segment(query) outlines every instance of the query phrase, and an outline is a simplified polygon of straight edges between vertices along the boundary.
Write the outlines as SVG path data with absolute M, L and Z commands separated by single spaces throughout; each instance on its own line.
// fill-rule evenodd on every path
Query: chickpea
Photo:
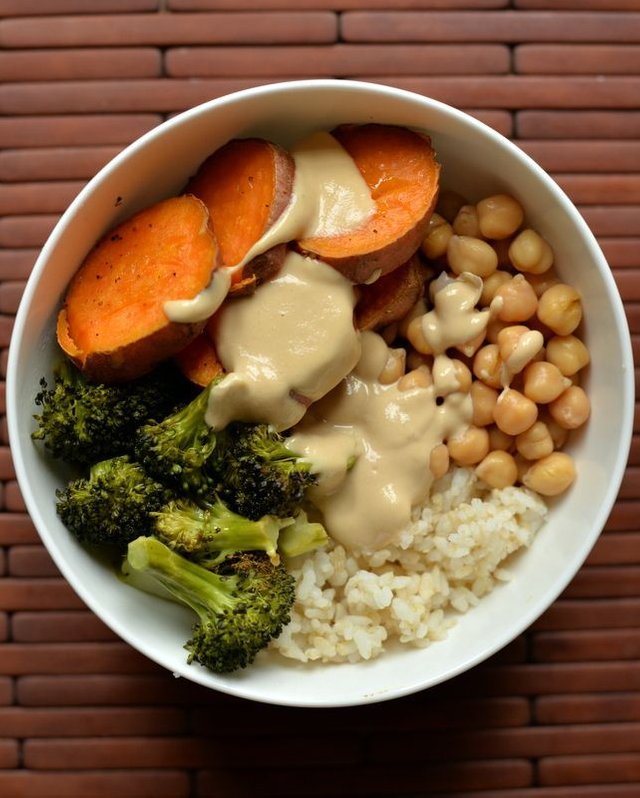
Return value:
M 389 349 L 387 360 L 383 369 L 378 378 L 380 384 L 392 384 L 401 378 L 405 372 L 406 350 L 399 348 L 397 349 Z
M 447 248 L 447 259 L 450 267 L 454 274 L 459 275 L 466 271 L 483 278 L 487 277 L 497 270 L 497 256 L 494 249 L 486 242 L 479 238 L 461 235 L 452 235 L 449 240 Z
M 493 411 L 497 402 L 498 394 L 497 390 L 485 384 L 479 380 L 474 380 L 470 388 L 470 392 L 473 408 L 473 415 L 472 420 L 474 425 L 480 427 L 490 426 L 493 422 Z
M 503 328 L 498 334 L 498 344 L 500 357 L 511 374 L 517 374 L 539 353 L 543 346 L 543 339 L 541 333 L 531 330 L 526 326 L 514 325 Z
M 478 220 L 481 233 L 484 237 L 492 239 L 504 239 L 512 235 L 520 226 L 524 218 L 524 213 L 521 205 L 511 196 L 504 194 L 497 194 L 481 200 L 477 205 Z
M 480 380 L 489 386 L 497 389 L 501 387 L 501 378 L 502 362 L 499 356 L 499 350 L 497 344 L 488 344 L 479 349 L 476 353 L 473 362 L 473 374 Z
M 528 273 L 527 276 L 528 281 L 533 288 L 538 298 L 550 287 L 560 282 L 560 280 L 552 269 L 550 269 L 541 274 Z
M 514 460 L 516 465 L 517 471 L 517 481 L 522 484 L 524 475 L 525 475 L 531 466 L 532 462 L 528 460 L 518 453 L 514 454 Z
M 537 421 L 528 429 L 516 436 L 516 448 L 519 454 L 529 460 L 537 460 L 550 454 L 554 449 L 554 444 L 546 424 L 542 421 Z
M 547 404 L 555 399 L 565 390 L 569 387 L 569 381 L 554 364 L 544 361 L 540 361 L 528 364 L 524 371 L 524 382 L 523 393 L 531 400 L 539 404 Z
M 440 192 L 437 204 L 436 211 L 450 223 L 454 220 L 462 206 L 468 204 L 465 198 L 456 192 L 449 190 L 444 190 Z
M 424 335 L 421 316 L 416 316 L 408 325 L 406 333 L 406 337 L 417 352 L 427 355 L 433 354 L 433 350 L 427 341 Z
M 421 250 L 426 257 L 432 259 L 436 259 L 445 255 L 449 240 L 453 234 L 453 230 L 449 222 L 437 213 L 434 213 L 431 217 L 426 235 L 421 245 Z
M 498 338 L 500 331 L 511 325 L 509 323 L 493 317 L 489 322 L 486 329 L 486 340 L 493 344 L 497 344 Z
M 490 487 L 500 489 L 514 485 L 516 481 L 518 474 L 516 463 L 512 455 L 505 451 L 490 451 L 483 460 L 476 466 L 475 471 L 476 475 Z
M 494 425 L 488 427 L 490 446 L 491 451 L 513 451 L 515 444 L 514 437 L 505 433 L 496 426 Z
M 551 329 L 557 335 L 569 335 L 577 328 L 582 318 L 582 305 L 579 293 L 572 287 L 561 282 L 550 287 L 543 293 L 538 302 L 537 315 L 541 322 Z
M 502 297 L 503 303 L 497 315 L 500 320 L 510 322 L 526 321 L 535 314 L 538 303 L 534 290 L 523 275 L 518 274 L 496 290 L 495 298 Z
M 474 205 L 464 205 L 461 206 L 452 223 L 453 230 L 456 235 L 463 236 L 480 237 L 480 230 L 477 210 Z
M 499 395 L 494 412 L 494 419 L 497 426 L 504 432 L 510 435 L 517 435 L 526 430 L 537 420 L 538 409 L 536 404 L 519 391 L 512 388 L 507 388 Z
M 565 444 L 568 438 L 569 433 L 568 430 L 562 427 L 550 416 L 549 416 L 544 419 L 549 432 L 556 450 L 561 449 Z
M 399 334 L 406 338 L 408 337 L 407 334 L 409 325 L 414 319 L 423 315 L 427 312 L 426 301 L 422 298 L 416 301 L 416 302 L 405 316 L 400 321 L 398 327 Z
M 470 425 L 460 432 L 456 433 L 448 439 L 447 445 L 450 457 L 460 466 L 468 466 L 477 464 L 489 453 L 489 436 L 486 429 Z
M 450 462 L 449 451 L 445 444 L 439 444 L 431 450 L 429 461 L 429 467 L 434 479 L 438 479 L 445 475 L 448 471 Z
M 484 307 L 489 306 L 497 291 L 501 286 L 507 283 L 512 279 L 512 275 L 509 272 L 497 270 L 483 279 L 483 285 L 480 300 L 480 305 Z
M 428 366 L 424 365 L 406 373 L 401 377 L 398 383 L 398 391 L 406 391 L 418 388 L 427 388 L 433 385 L 433 380 L 431 372 Z
M 556 336 L 551 338 L 546 345 L 546 353 L 547 361 L 554 364 L 564 376 L 571 377 L 588 364 L 590 360 L 588 349 L 580 339 L 572 335 L 565 336 Z
M 412 370 L 424 365 L 431 368 L 433 364 L 433 360 L 430 356 L 424 355 L 412 349 L 407 353 L 406 360 L 406 370 Z
M 586 422 L 590 414 L 590 402 L 588 397 L 584 390 L 578 386 L 572 385 L 563 392 L 559 397 L 549 404 L 549 413 L 559 426 L 569 430 L 578 428 Z
M 525 229 L 515 237 L 509 249 L 509 257 L 512 264 L 518 271 L 533 274 L 541 274 L 547 271 L 553 263 L 554 256 L 553 251 L 548 242 L 544 239 L 533 229 Z
M 501 269 L 510 268 L 511 265 L 508 253 L 512 238 L 505 238 L 498 240 L 492 240 L 492 245 L 498 258 L 498 268 Z
M 555 496 L 565 491 L 574 481 L 576 474 L 574 462 L 570 456 L 562 452 L 554 452 L 532 464 L 523 476 L 522 481 L 525 486 L 545 496 Z
M 458 391 L 465 393 L 469 392 L 472 386 L 472 375 L 470 370 L 465 363 L 458 359 L 451 359 L 451 363 L 454 370 L 455 378 L 458 384 Z

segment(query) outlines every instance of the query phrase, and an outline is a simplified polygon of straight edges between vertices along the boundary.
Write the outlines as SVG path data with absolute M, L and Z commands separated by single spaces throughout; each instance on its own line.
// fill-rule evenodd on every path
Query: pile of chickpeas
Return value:
M 588 349 L 576 333 L 582 319 L 582 301 L 576 289 L 560 280 L 553 268 L 554 254 L 548 242 L 525 224 L 523 207 L 511 196 L 503 194 L 489 196 L 473 206 L 454 193 L 443 193 L 422 245 L 422 252 L 433 266 L 434 275 L 446 268 L 455 276 L 467 271 L 482 278 L 483 286 L 478 309 L 488 308 L 497 296 L 502 301 L 493 303 L 494 313 L 485 334 L 457 348 L 453 362 L 460 389 L 470 394 L 473 408 L 472 423 L 432 451 L 430 465 L 435 477 L 445 474 L 451 463 L 474 468 L 477 475 L 493 489 L 521 484 L 547 497 L 563 493 L 575 480 L 575 466 L 571 456 L 561 450 L 570 431 L 583 426 L 590 414 L 590 400 L 580 384 L 581 374 L 590 361 Z M 408 343 L 407 366 L 426 376 L 431 362 L 419 319 L 427 307 L 422 299 L 401 323 L 399 331 Z

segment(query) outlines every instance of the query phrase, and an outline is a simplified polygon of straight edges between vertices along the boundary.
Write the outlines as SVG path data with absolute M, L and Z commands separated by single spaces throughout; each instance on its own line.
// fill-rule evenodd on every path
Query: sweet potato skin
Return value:
M 359 286 L 359 297 L 355 310 L 355 323 L 358 330 L 376 330 L 404 317 L 423 294 L 427 271 L 416 253 L 406 262 L 369 285 Z
M 262 138 L 232 139 L 208 157 L 187 184 L 186 191 L 200 198 L 208 207 L 220 249 L 222 265 L 233 266 L 243 258 L 252 245 L 264 235 L 281 215 L 291 200 L 295 170 L 295 164 L 291 155 L 278 145 Z M 287 247 L 279 245 L 250 261 L 235 276 L 229 293 L 248 294 L 262 282 L 277 273 L 285 257 Z
M 194 197 L 186 196 L 163 201 L 140 212 L 107 233 L 90 252 L 70 282 L 57 323 L 57 337 L 60 346 L 89 379 L 107 383 L 126 381 L 140 376 L 182 349 L 201 332 L 205 323 L 178 323 L 170 321 L 164 313 L 164 302 L 169 299 L 187 299 L 193 297 L 208 284 L 218 263 L 218 250 L 214 235 L 208 225 L 208 211 L 202 202 Z
M 429 138 L 406 128 L 389 125 L 367 124 L 338 126 L 332 133 L 354 160 L 370 188 L 377 207 L 375 215 L 361 229 L 333 238 L 310 238 L 297 242 L 297 246 L 304 254 L 321 259 L 340 271 L 353 283 L 365 283 L 377 274 L 384 275 L 406 262 L 417 250 L 425 234 L 438 197 L 440 168 Z

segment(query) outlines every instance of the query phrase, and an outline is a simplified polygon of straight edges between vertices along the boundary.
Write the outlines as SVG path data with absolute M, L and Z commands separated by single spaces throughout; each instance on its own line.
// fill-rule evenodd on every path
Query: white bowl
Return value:
M 513 144 L 476 120 L 442 103 L 392 88 L 349 81 L 317 80 L 278 84 L 247 90 L 206 103 L 170 120 L 137 140 L 103 169 L 77 197 L 51 234 L 34 268 L 17 315 L 8 366 L 7 405 L 10 439 L 17 476 L 28 511 L 57 566 L 87 605 L 124 640 L 171 671 L 206 686 L 259 701 L 298 706 L 335 706 L 368 703 L 408 694 L 439 683 L 484 660 L 522 632 L 554 601 L 583 563 L 605 523 L 619 489 L 631 440 L 634 403 L 632 351 L 622 303 L 602 252 L 575 207 L 546 173 Z M 559 274 L 581 291 L 585 311 L 584 336 L 593 358 L 586 387 L 592 401 L 592 417 L 585 430 L 573 438 L 569 448 L 577 462 L 578 480 L 566 496 L 554 503 L 549 519 L 528 551 L 516 561 L 513 581 L 494 590 L 479 606 L 460 618 L 446 639 L 423 649 L 395 650 L 370 663 L 351 665 L 304 665 L 267 659 L 231 676 L 217 676 L 196 665 L 187 666 L 183 647 L 192 617 L 180 608 L 121 585 L 114 573 L 92 557 L 72 538 L 55 514 L 55 490 L 63 484 L 64 470 L 31 442 L 33 400 L 41 376 L 49 374 L 56 355 L 54 323 L 58 303 L 72 274 L 97 238 L 117 222 L 150 203 L 178 192 L 203 159 L 231 137 L 261 135 L 286 145 L 308 132 L 346 122 L 362 123 L 371 121 L 416 127 L 431 134 L 443 171 L 443 183 L 476 200 L 496 191 L 510 192 L 522 202 L 529 222 L 553 244 Z

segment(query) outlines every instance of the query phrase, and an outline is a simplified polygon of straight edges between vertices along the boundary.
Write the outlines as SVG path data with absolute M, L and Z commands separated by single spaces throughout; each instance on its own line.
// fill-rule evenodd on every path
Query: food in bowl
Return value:
M 246 666 L 266 646 L 300 660 L 355 661 L 379 655 L 387 639 L 423 644 L 442 636 L 450 622 L 448 610 L 464 611 L 506 576 L 504 560 L 531 540 L 548 512 L 542 497 L 562 494 L 576 478 L 572 459 L 560 450 L 569 431 L 587 422 L 590 403 L 576 376 L 589 362 L 588 351 L 575 334 L 582 314 L 579 294 L 554 276 L 552 247 L 525 223 L 525 210 L 510 195 L 492 195 L 475 204 L 442 192 L 436 214 L 440 169 L 428 138 L 410 129 L 381 125 L 348 125 L 312 136 L 289 153 L 269 141 L 234 140 L 208 158 L 182 194 L 149 207 L 117 226 L 99 241 L 70 282 L 58 320 L 58 344 L 80 372 L 63 365 L 56 385 L 38 396 L 43 409 L 38 433 L 54 454 L 66 454 L 79 413 L 103 400 L 120 410 L 101 414 L 79 457 L 65 457 L 92 467 L 58 495 L 59 514 L 78 539 L 94 543 L 117 538 L 116 548 L 126 546 L 125 579 L 183 601 L 200 616 L 188 645 L 190 658 L 220 673 Z M 164 379 L 172 397 L 180 381 L 165 370 L 170 359 L 199 393 L 185 385 L 179 408 L 169 412 L 147 401 L 146 383 Z M 113 436 L 119 445 L 104 454 L 105 428 L 120 417 L 125 425 Z M 60 434 L 59 400 L 64 403 L 64 434 Z

